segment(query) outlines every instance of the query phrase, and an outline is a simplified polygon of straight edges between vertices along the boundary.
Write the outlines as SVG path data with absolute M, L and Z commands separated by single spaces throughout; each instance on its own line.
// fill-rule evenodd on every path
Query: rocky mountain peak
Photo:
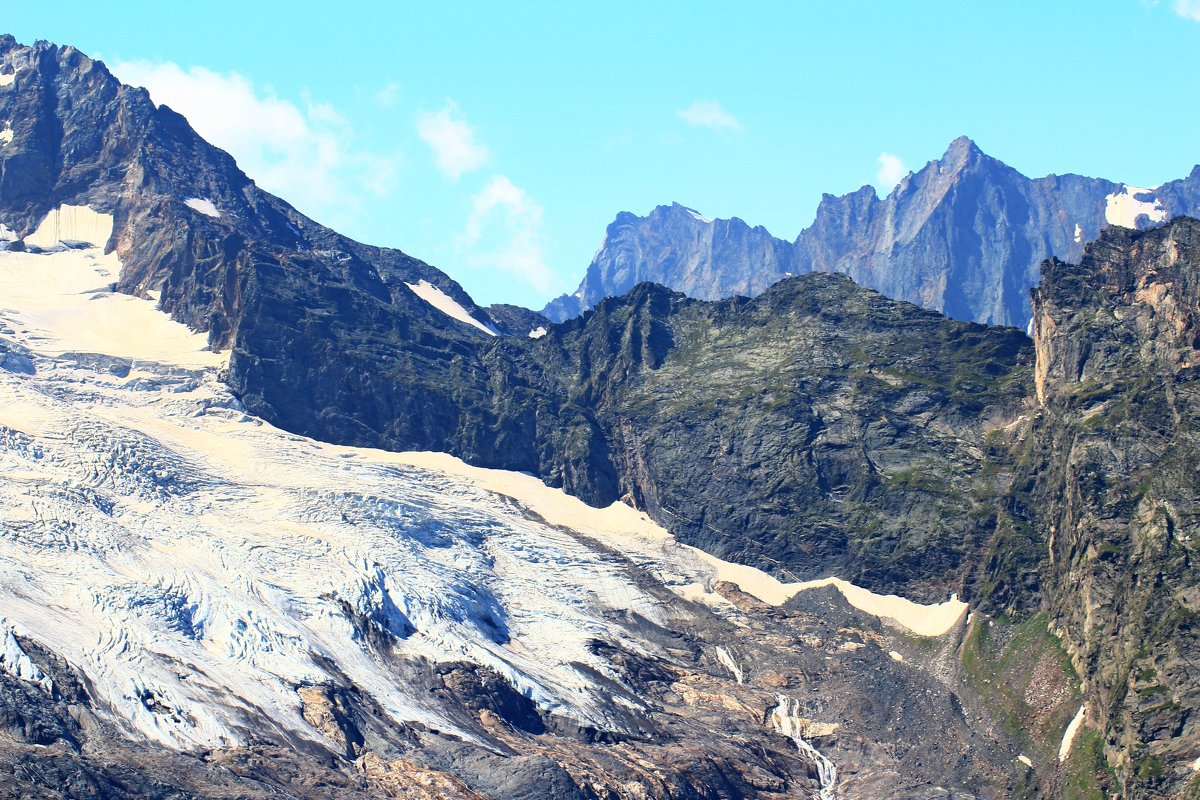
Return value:
M 938 161 L 945 169 L 957 170 L 978 159 L 988 157 L 978 146 L 975 142 L 965 134 L 954 139 L 948 146 L 944 154 Z

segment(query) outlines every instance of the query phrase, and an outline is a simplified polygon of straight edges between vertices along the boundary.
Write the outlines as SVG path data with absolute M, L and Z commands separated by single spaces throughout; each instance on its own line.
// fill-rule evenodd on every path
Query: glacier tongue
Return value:
M 130 367 L 95 357 L 30 355 L 35 374 L 0 372 L 0 607 L 19 629 L 85 671 L 116 717 L 148 737 L 178 748 L 234 745 L 255 738 L 319 737 L 303 719 L 296 690 L 301 684 L 349 682 L 372 696 L 397 721 L 418 721 L 451 733 L 457 728 L 428 697 L 405 689 L 405 672 L 420 662 L 468 661 L 495 669 L 545 709 L 605 730 L 621 728 L 606 712 L 612 687 L 598 688 L 596 678 L 612 669 L 587 646 L 595 639 L 641 648 L 615 621 L 613 611 L 632 612 L 658 624 L 670 624 L 664 604 L 637 587 L 619 559 L 531 516 L 461 478 L 404 465 L 393 454 L 324 445 L 280 431 L 246 415 L 213 371 L 145 364 Z M 390 647 L 376 646 L 366 630 L 385 631 Z

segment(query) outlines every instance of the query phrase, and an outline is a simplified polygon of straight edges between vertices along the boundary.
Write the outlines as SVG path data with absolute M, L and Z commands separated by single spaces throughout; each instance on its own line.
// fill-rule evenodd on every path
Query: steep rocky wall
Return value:
M 1115 229 L 1091 246 L 1078 266 L 1052 260 L 1045 265 L 1043 282 L 1033 297 L 1039 414 L 1030 434 L 1040 456 L 1027 462 L 1024 478 L 1031 491 L 1021 499 L 1046 542 L 1045 597 L 1053 627 L 1061 634 L 1086 682 L 1087 723 L 1104 732 L 1106 756 L 1125 785 L 1125 797 L 1169 797 L 1198 781 L 1191 764 L 1200 756 L 1200 579 L 1196 569 L 1200 490 L 1198 418 L 1200 414 L 1200 328 L 1200 221 L 1184 219 L 1144 234 Z

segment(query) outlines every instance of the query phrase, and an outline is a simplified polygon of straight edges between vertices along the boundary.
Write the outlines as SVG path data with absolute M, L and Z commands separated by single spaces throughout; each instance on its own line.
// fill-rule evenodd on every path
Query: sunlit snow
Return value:
M 221 218 L 221 213 L 210 199 L 196 198 L 189 198 L 184 201 L 186 206 L 197 212 L 213 218 Z
M 1138 228 L 1138 218 L 1144 215 L 1149 223 L 1157 223 L 1166 221 L 1167 217 L 1166 211 L 1151 189 L 1140 188 L 1123 184 L 1114 192 L 1106 197 L 1105 217 L 1109 224 L 1134 229 Z
M 1079 729 L 1084 721 L 1086 706 L 1082 705 L 1068 725 L 1061 741 L 1058 756 L 1059 762 L 1064 761 L 1068 758 Z
M 528 337 L 532 339 L 538 339 L 543 337 L 547 335 L 547 331 L 545 327 L 539 326 L 529 332 Z
M 25 242 L 48 251 L 43 253 L 0 251 L 0 316 L 31 347 L 43 353 L 90 352 L 142 360 L 163 361 L 194 367 L 221 365 L 226 357 L 207 350 L 207 337 L 171 320 L 156 309 L 153 302 L 113 291 L 121 266 L 115 252 L 105 255 L 101 248 L 111 235 L 113 218 L 78 207 L 65 206 L 49 216 Z
M 416 284 L 404 283 L 409 289 L 432 306 L 450 317 L 473 326 L 490 335 L 497 336 L 498 332 L 471 316 L 469 312 L 459 303 L 426 280 L 422 279 Z

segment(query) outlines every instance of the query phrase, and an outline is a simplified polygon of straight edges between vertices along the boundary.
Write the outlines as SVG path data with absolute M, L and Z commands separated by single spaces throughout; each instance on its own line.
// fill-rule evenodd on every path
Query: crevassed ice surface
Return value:
M 395 659 L 463 660 L 494 667 L 546 708 L 612 730 L 601 696 L 577 664 L 608 671 L 586 646 L 591 637 L 621 643 L 627 636 L 603 618 L 610 609 L 630 609 L 661 624 L 670 624 L 658 602 L 638 589 L 614 558 L 528 516 L 463 480 L 313 443 L 248 418 L 211 371 L 136 368 L 124 376 L 63 358 L 31 360 L 36 374 L 0 373 L 0 604 L 18 633 L 38 640 L 85 670 L 116 713 L 146 735 L 176 747 L 239 744 L 255 716 L 308 736 L 294 691 L 297 684 L 333 680 L 338 672 L 376 698 L 395 719 L 423 721 L 447 731 L 455 727 L 406 692 L 401 672 L 364 642 L 355 625 L 373 624 L 395 636 Z

